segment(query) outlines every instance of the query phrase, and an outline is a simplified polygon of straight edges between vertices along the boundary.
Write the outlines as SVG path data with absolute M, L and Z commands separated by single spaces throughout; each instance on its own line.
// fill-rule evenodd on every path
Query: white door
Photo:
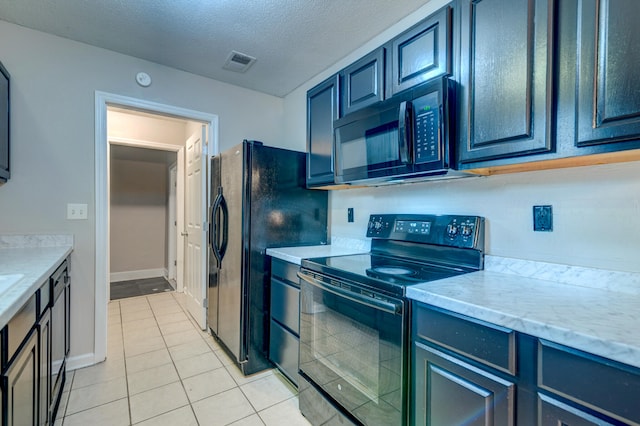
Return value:
M 207 205 L 206 164 L 206 127 L 204 125 L 186 140 L 186 194 L 185 201 L 186 235 L 185 266 L 185 288 L 187 309 L 203 330 L 206 328 L 206 296 L 207 238 L 205 225 Z

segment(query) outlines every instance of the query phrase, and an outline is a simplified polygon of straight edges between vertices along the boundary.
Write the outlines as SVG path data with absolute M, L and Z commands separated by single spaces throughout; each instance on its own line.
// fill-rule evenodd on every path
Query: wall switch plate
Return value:
M 552 205 L 544 205 L 542 206 L 533 206 L 533 230 L 536 231 L 550 232 L 553 231 L 553 222 Z
M 347 217 L 348 222 L 350 223 L 354 222 L 354 208 L 348 208 Z
M 87 219 L 87 204 L 67 204 L 67 219 L 72 220 L 82 220 Z

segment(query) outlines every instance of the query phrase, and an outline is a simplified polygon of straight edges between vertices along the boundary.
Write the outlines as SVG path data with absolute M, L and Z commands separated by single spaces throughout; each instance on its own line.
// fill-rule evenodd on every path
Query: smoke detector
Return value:
M 227 58 L 223 68 L 224 69 L 236 72 L 243 73 L 247 71 L 253 64 L 256 60 L 256 58 L 236 51 L 231 51 Z

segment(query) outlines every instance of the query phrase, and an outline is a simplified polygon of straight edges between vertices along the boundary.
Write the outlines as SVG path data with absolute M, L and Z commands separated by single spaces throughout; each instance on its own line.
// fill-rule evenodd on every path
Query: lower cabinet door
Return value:
M 286 376 L 298 387 L 299 351 L 299 338 L 276 322 L 271 318 L 270 333 L 270 338 L 269 357 Z
M 6 402 L 7 426 L 27 425 L 36 426 L 38 425 L 38 346 L 38 333 L 35 328 L 26 340 L 24 345 L 7 368 L 4 379 L 6 384 Z
M 412 425 L 472 425 L 476 426 L 503 425 L 515 425 L 515 411 L 516 388 L 515 384 L 431 347 L 415 342 L 414 346 L 413 385 L 413 400 Z
M 39 425 L 45 426 L 50 424 L 49 414 L 51 398 L 51 331 L 50 327 L 51 323 L 51 312 L 48 308 L 42 315 L 38 323 L 39 333 L 40 372 L 39 375 L 40 384 L 39 397 Z
M 544 426 L 555 426 L 559 425 L 566 426 L 609 426 L 615 424 L 602 419 L 598 418 L 575 407 L 563 403 L 546 395 L 538 394 L 538 404 L 540 416 L 539 425 Z

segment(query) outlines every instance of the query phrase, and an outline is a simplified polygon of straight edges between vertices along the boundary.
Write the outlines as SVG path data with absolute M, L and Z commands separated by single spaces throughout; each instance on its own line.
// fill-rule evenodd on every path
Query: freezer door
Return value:
M 242 245 L 243 237 L 242 233 L 243 213 L 242 209 L 243 197 L 243 180 L 244 162 L 243 145 L 241 144 L 221 154 L 220 178 L 223 196 L 226 202 L 228 214 L 220 232 L 227 231 L 227 246 L 222 259 L 218 277 L 218 331 L 217 336 L 232 353 L 238 362 L 242 362 L 244 355 L 241 350 L 241 318 L 243 314 L 242 297 L 243 288 L 242 283 Z

